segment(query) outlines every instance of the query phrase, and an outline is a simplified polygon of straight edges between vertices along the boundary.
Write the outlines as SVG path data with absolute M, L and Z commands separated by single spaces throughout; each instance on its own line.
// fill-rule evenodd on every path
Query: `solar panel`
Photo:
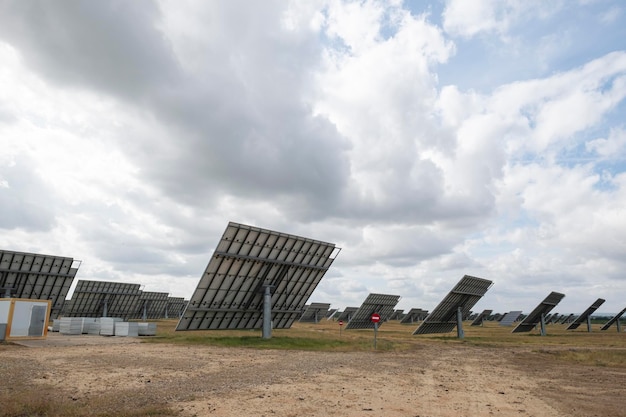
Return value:
M 459 322 L 458 318 L 459 312 L 462 318 L 467 315 L 472 308 L 482 297 L 492 285 L 492 281 L 481 278 L 465 275 L 431 313 L 425 319 L 415 331 L 413 334 L 447 333 L 453 330 Z M 462 337 L 462 332 L 459 328 L 459 337 Z
M 391 317 L 397 304 L 400 300 L 400 296 L 394 295 L 370 293 L 366 298 L 362 304 L 354 314 L 352 318 L 346 326 L 346 330 L 353 329 L 374 329 L 374 324 L 371 320 L 372 313 L 376 313 L 380 315 L 380 321 L 377 326 L 379 326 Z
M 263 322 L 264 301 L 270 297 L 272 322 L 275 329 L 289 328 L 301 312 L 305 304 L 334 260 L 339 250 L 334 244 L 230 222 L 219 242 L 175 330 L 232 329 L 251 329 L 266 328 Z
M 518 320 L 518 319 L 522 313 L 522 311 L 512 311 L 505 313 L 503 317 L 500 319 L 499 324 L 502 326 L 511 326 L 514 322 Z
M 568 316 L 563 315 L 563 316 L 559 321 L 560 324 L 569 323 L 570 323 L 572 319 L 574 316 L 573 312 L 572 314 L 566 315 Z
M 601 329 L 602 330 L 607 330 L 612 324 L 617 322 L 617 327 L 619 333 L 620 330 L 620 323 L 619 321 L 621 317 L 625 312 L 626 314 L 626 308 L 623 309 L 623 310 L 607 322 Z
M 133 284 L 117 282 L 103 281 L 79 280 L 72 296 L 71 302 L 67 304 L 63 311 L 63 316 L 70 317 L 116 317 L 127 319 L 134 317 L 136 310 L 138 301 L 141 294 L 140 284 Z
M 484 310 L 479 314 L 477 316 L 473 321 L 470 326 L 479 326 L 483 324 L 484 319 L 488 317 L 492 312 L 492 310 L 488 309 L 489 310 Z
M 30 299 L 51 300 L 51 318 L 57 318 L 61 311 L 67 295 L 80 265 L 80 261 L 76 261 L 72 258 L 4 250 L 0 250 L 0 296 L 3 289 L 5 297 Z
M 164 292 L 153 292 L 141 291 L 136 304 L 131 318 L 147 320 L 150 319 L 157 319 L 164 318 L 168 303 L 169 294 Z
M 167 308 L 165 314 L 165 318 L 175 317 L 180 318 L 189 300 L 186 300 L 182 297 L 168 297 Z
M 400 309 L 396 309 L 392 315 L 389 319 L 390 320 L 400 320 L 405 316 L 404 314 L 404 310 Z
M 420 308 L 412 308 L 403 318 L 401 321 L 401 324 L 412 324 L 416 322 L 424 320 L 427 316 L 428 315 L 428 311 Z
M 357 307 L 346 307 L 343 312 L 342 312 L 338 315 L 337 320 L 347 321 L 349 322 L 352 318 L 359 308 Z
M 333 319 L 331 318 L 336 314 L 338 310 L 336 309 L 329 309 L 326 314 L 326 316 L 327 320 Z
M 539 323 L 545 323 L 545 315 L 551 311 L 566 295 L 556 292 L 551 292 L 531 313 L 512 330 L 513 333 L 520 332 L 528 332 L 534 329 Z M 545 335 L 545 330 L 542 325 L 542 335 Z
M 579 327 L 583 322 L 587 321 L 591 314 L 597 310 L 606 300 L 599 298 L 589 307 L 578 317 L 565 329 L 568 330 L 573 330 Z
M 325 318 L 327 314 L 330 307 L 330 303 L 311 303 L 304 311 L 298 322 L 306 322 L 319 323 L 321 318 Z

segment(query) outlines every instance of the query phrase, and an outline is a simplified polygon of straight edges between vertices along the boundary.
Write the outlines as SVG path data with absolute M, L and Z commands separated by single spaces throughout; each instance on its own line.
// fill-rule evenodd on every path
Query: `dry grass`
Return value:
M 377 352 L 418 352 L 426 346 L 430 347 L 443 344 L 450 349 L 455 346 L 504 349 L 511 348 L 530 361 L 540 361 L 548 366 L 552 363 L 570 364 L 574 367 L 609 367 L 626 368 L 625 333 L 617 333 L 614 328 L 607 331 L 600 331 L 601 324 L 594 325 L 591 334 L 584 328 L 574 331 L 567 331 L 564 325 L 548 325 L 546 337 L 539 336 L 538 330 L 527 333 L 511 334 L 512 327 L 503 327 L 487 321 L 483 327 L 471 327 L 468 322 L 464 324 L 465 338 L 461 340 L 456 338 L 456 331 L 446 334 L 412 335 L 418 324 L 403 325 L 398 322 L 386 322 L 379 327 L 377 338 Z M 323 321 L 318 324 L 294 323 L 291 329 L 275 329 L 270 340 L 262 339 L 260 330 L 230 331 L 195 331 L 175 332 L 176 320 L 160 320 L 157 327 L 157 336 L 143 339 L 150 343 L 184 345 L 208 345 L 242 347 L 253 349 L 279 349 L 345 352 L 373 352 L 374 330 L 346 330 L 333 321 Z M 0 383 L 0 415 L 10 417 L 35 416 L 92 416 L 96 417 L 117 416 L 139 417 L 178 415 L 165 403 L 155 403 L 147 404 L 129 395 L 122 404 L 117 398 L 106 394 L 87 400 L 65 396 L 39 385 L 35 387 L 29 380 L 11 378 L 9 369 L 4 369 L 0 365 L 0 372 L 5 378 L 5 383 Z M 0 345 L 0 351 L 10 347 Z M 6 384 L 7 378 L 12 383 Z

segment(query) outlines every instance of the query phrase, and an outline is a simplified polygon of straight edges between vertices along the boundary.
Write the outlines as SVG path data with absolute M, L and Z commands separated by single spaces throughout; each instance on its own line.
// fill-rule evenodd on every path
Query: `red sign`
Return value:
M 373 313 L 371 317 L 371 321 L 374 323 L 378 323 L 380 320 L 380 315 L 376 313 Z
M 340 319 L 338 323 L 340 327 L 341 326 L 343 325 L 343 321 L 341 320 Z

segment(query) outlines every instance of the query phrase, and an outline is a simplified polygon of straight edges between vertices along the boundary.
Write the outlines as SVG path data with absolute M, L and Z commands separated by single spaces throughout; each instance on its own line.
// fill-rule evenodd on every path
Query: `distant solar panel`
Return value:
M 337 312 L 337 309 L 329 309 L 327 313 L 326 314 L 326 319 L 330 320 Z
M 346 321 L 350 321 L 355 313 L 358 311 L 358 307 L 347 307 L 337 316 L 337 320 Z
M 499 320 L 499 325 L 504 326 L 511 326 L 514 322 L 518 320 L 518 319 L 522 313 L 522 311 L 512 311 L 505 313 L 503 317 Z
M 346 330 L 353 329 L 372 329 L 375 327 L 371 319 L 372 314 L 376 313 L 380 315 L 380 321 L 377 326 L 380 326 L 392 316 L 395 307 L 400 300 L 400 296 L 394 295 L 370 293 L 366 298 L 362 304 L 354 314 L 352 318 L 346 326 Z
M 481 278 L 465 275 L 439 304 L 426 318 L 414 332 L 413 334 L 447 333 L 453 330 L 459 322 L 458 316 L 465 317 L 476 303 L 477 303 L 492 285 L 492 281 Z M 459 337 L 462 337 L 461 329 L 459 329 Z
M 599 298 L 589 307 L 578 317 L 565 329 L 568 330 L 573 330 L 577 328 L 584 322 L 588 320 L 593 312 L 595 312 L 606 300 Z M 590 331 L 590 327 L 588 330 Z
M 299 320 L 299 322 L 307 322 L 318 323 L 323 318 L 325 318 L 328 311 L 330 307 L 330 303 L 311 303 L 305 310 Z
M 51 300 L 51 318 L 57 318 L 61 311 L 67 295 L 81 262 L 68 257 L 64 257 L 4 250 L 0 250 L 0 298 L 4 290 L 4 297 L 47 300 Z
M 484 320 L 492 313 L 492 309 L 487 309 L 489 310 L 484 310 L 474 318 L 473 323 L 472 321 L 471 326 L 478 326 L 482 325 Z
M 512 330 L 513 333 L 520 332 L 528 332 L 534 329 L 537 325 L 542 323 L 543 319 L 545 323 L 545 314 L 549 313 L 566 295 L 556 292 L 551 292 L 531 313 Z M 545 329 L 542 325 L 542 335 L 545 335 Z
M 301 312 L 308 299 L 334 260 L 339 250 L 334 244 L 230 222 L 219 242 L 175 330 L 230 329 L 264 329 L 263 314 L 267 288 L 271 289 L 271 314 L 274 329 L 289 328 Z
M 144 320 L 153 319 L 158 319 L 165 318 L 165 315 L 168 303 L 169 294 L 164 292 L 154 292 L 142 291 L 137 299 L 137 303 L 131 318 Z
M 612 324 L 617 323 L 617 327 L 619 333 L 620 329 L 620 323 L 619 321 L 623 314 L 626 313 L 626 308 L 623 309 L 623 310 L 607 322 L 601 329 L 602 330 L 606 330 L 611 327 Z
M 566 315 L 568 316 L 563 315 L 559 322 L 562 324 L 566 323 L 570 323 L 572 320 L 574 316 L 573 312 L 572 314 Z
M 404 310 L 400 309 L 396 309 L 393 313 L 389 320 L 401 320 L 404 316 Z
M 70 317 L 116 317 L 127 319 L 134 317 L 141 292 L 140 288 L 140 284 L 133 284 L 117 282 L 103 281 L 79 280 L 73 293 L 71 302 L 63 310 L 63 316 Z
M 189 300 L 186 300 L 182 297 L 168 297 L 168 302 L 167 307 L 166 314 L 165 318 L 171 318 L 173 317 L 180 318 Z
M 413 324 L 423 320 L 427 317 L 428 313 L 428 311 L 420 308 L 413 308 L 409 310 L 409 311 L 403 318 L 401 321 L 401 324 Z

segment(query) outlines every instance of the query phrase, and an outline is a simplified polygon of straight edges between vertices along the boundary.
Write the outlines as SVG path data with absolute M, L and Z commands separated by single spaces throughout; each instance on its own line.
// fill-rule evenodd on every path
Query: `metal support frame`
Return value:
M 546 336 L 546 331 L 545 314 L 543 313 L 541 314 L 540 323 L 540 332 L 541 336 Z
M 588 315 L 587 318 L 587 328 L 588 332 L 592 332 L 591 321 L 591 315 Z
M 621 331 L 621 325 L 619 317 L 616 321 L 617 328 L 617 332 L 620 333 Z
M 462 324 L 463 320 L 463 317 L 462 308 L 459 306 L 456 313 L 457 319 L 457 336 L 460 340 L 464 338 L 464 333 Z
M 272 334 L 272 326 L 271 303 L 271 285 L 265 285 L 264 288 L 263 316 L 263 320 L 262 339 L 270 339 Z

